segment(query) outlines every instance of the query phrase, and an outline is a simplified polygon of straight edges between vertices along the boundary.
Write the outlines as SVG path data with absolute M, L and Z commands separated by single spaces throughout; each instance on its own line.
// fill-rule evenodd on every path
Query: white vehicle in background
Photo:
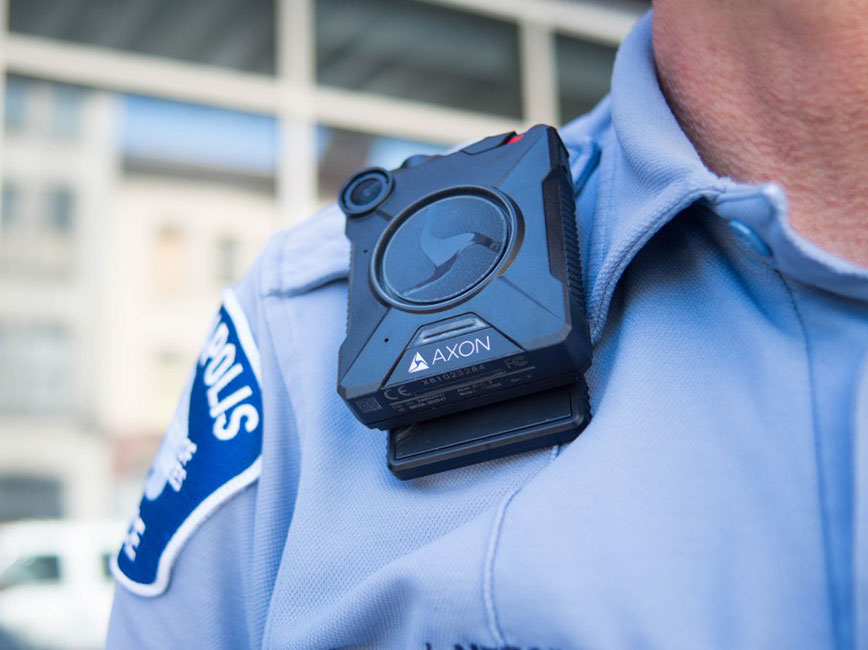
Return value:
M 113 590 L 112 579 L 108 568 L 110 555 L 117 550 L 125 529 L 123 522 L 106 521 L 43 520 L 0 523 L 0 647 L 75 650 L 95 650 L 104 646 Z

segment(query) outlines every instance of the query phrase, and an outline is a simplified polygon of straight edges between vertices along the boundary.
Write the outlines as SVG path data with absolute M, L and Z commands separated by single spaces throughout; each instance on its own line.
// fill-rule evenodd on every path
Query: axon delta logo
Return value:
M 436 348 L 429 363 L 419 351 L 415 352 L 407 372 L 414 373 L 430 369 L 440 363 L 446 363 L 475 356 L 483 350 L 487 352 L 491 352 L 491 344 L 489 334 L 483 338 L 477 337 L 473 339 L 467 339 L 451 345 L 447 344 Z

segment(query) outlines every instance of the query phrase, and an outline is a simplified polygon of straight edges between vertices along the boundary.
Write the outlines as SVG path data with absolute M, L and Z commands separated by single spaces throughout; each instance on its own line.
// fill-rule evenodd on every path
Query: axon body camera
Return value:
M 508 133 L 489 137 L 447 156 L 412 156 L 396 171 L 372 168 L 359 171 L 344 184 L 339 199 L 351 245 L 347 336 L 339 352 L 338 392 L 361 422 L 372 428 L 390 429 L 388 466 L 402 480 L 534 448 L 573 440 L 590 418 L 587 389 L 583 376 L 592 356 L 584 310 L 573 192 L 567 153 L 555 129 L 540 124 L 522 134 Z

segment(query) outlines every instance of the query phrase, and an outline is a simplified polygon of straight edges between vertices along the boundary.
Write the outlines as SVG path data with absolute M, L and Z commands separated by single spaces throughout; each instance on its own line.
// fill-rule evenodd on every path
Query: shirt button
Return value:
M 744 223 L 736 219 L 731 219 L 728 224 L 732 232 L 739 241 L 750 250 L 763 257 L 771 257 L 771 250 L 764 240 L 751 228 Z

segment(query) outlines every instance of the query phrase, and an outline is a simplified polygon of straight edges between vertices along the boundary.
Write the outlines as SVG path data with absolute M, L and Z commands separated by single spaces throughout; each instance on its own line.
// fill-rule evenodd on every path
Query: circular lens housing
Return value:
M 341 208 L 347 215 L 354 216 L 365 214 L 377 208 L 389 195 L 393 186 L 393 178 L 387 171 L 380 168 L 370 168 L 362 171 L 349 179 L 342 188 L 339 194 L 339 203 Z
M 392 301 L 412 307 L 421 308 L 452 302 L 472 291 L 486 280 L 498 265 L 509 247 L 513 221 L 512 208 L 498 196 L 480 188 L 463 189 L 431 197 L 411 208 L 384 232 L 375 255 L 374 279 L 381 292 Z

